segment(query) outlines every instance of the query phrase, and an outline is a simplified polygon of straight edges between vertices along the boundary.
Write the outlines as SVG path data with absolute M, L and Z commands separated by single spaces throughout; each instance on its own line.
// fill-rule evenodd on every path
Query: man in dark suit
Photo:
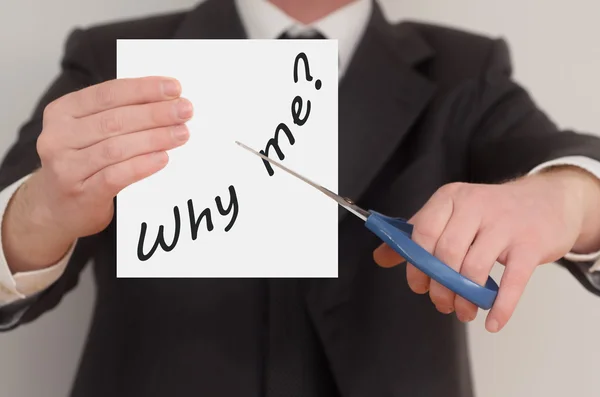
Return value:
M 532 272 L 538 265 L 559 260 L 574 272 L 589 269 L 600 246 L 600 139 L 558 129 L 511 78 L 511 66 L 506 42 L 441 27 L 415 23 L 390 24 L 371 0 L 257 1 L 209 0 L 191 11 L 76 30 L 68 40 L 60 75 L 44 95 L 0 168 L 0 202 L 3 206 L 0 321 L 5 331 L 32 321 L 55 306 L 76 284 L 83 265 L 93 258 L 98 294 L 90 332 L 71 396 L 369 396 L 470 396 L 471 390 L 464 327 L 478 313 L 475 307 L 431 280 L 390 251 L 350 216 L 339 219 L 339 279 L 309 280 L 115 279 L 114 196 L 123 188 L 160 170 L 169 161 L 165 151 L 184 144 L 189 136 L 184 123 L 194 115 L 192 104 L 180 97 L 181 87 L 175 79 L 159 77 L 115 81 L 116 40 L 127 38 L 229 39 L 240 38 L 322 37 L 339 39 L 340 56 L 339 121 L 339 191 L 367 207 L 410 219 L 415 226 L 414 240 L 461 273 L 483 284 L 496 259 L 506 266 L 498 298 L 485 323 L 489 331 L 498 331 L 507 323 Z M 591 291 L 595 278 L 578 273 Z

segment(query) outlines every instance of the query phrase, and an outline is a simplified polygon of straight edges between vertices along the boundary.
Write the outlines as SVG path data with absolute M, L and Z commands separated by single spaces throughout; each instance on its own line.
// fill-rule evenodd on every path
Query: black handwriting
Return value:
M 172 251 L 176 246 L 179 240 L 181 229 L 180 211 L 177 205 L 173 209 L 175 228 L 172 244 L 166 244 L 164 235 L 165 225 L 159 225 L 158 234 L 149 252 L 144 254 L 144 243 L 148 226 L 147 222 L 142 222 L 139 240 L 138 241 L 137 254 L 139 261 L 147 261 L 154 255 L 159 246 L 166 252 Z M 196 218 L 193 200 L 189 199 L 187 203 L 190 225 L 190 230 L 191 238 L 194 242 L 198 236 L 198 232 L 202 219 L 206 220 L 207 232 L 213 231 L 214 226 L 210 207 L 202 210 L 197 218 Z M 231 219 L 224 229 L 225 232 L 229 232 L 234 225 L 238 215 L 239 209 L 238 199 L 235 188 L 232 184 L 228 189 L 230 197 L 229 204 L 225 210 L 221 197 L 216 196 L 215 200 L 219 214 L 225 216 L 232 212 Z
M 288 139 L 290 145 L 294 145 L 296 141 L 294 136 L 287 124 L 282 122 L 276 127 L 274 137 L 268 140 L 265 149 L 259 152 L 268 157 L 270 149 L 275 150 L 279 160 L 285 160 L 285 155 L 280 146 L 279 137 L 282 130 Z M 291 104 L 291 114 L 293 123 L 300 127 L 306 124 L 310 116 L 312 104 L 310 100 L 306 100 L 306 110 L 304 116 L 301 116 L 303 108 L 303 100 L 301 96 L 295 96 Z M 293 77 L 294 83 L 299 83 L 299 73 L 298 69 L 301 60 L 304 67 L 304 73 L 305 79 L 309 82 L 313 82 L 313 77 L 310 72 L 310 68 L 307 56 L 303 51 L 296 56 L 294 62 Z M 274 176 L 274 169 L 268 161 L 262 160 L 269 176 Z M 321 80 L 317 79 L 315 82 L 315 89 L 320 90 L 322 86 Z

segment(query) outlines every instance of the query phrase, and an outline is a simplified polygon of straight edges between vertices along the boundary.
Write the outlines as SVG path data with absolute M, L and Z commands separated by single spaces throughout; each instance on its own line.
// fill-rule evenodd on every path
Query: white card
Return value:
M 169 76 L 180 80 L 184 96 L 194 105 L 194 118 L 187 123 L 191 137 L 185 145 L 169 152 L 169 164 L 156 174 L 124 189 L 117 197 L 117 277 L 188 277 L 251 278 L 294 277 L 329 278 L 338 276 L 338 204 L 312 187 L 273 166 L 271 175 L 262 159 L 235 144 L 237 140 L 258 151 L 264 151 L 279 129 L 277 141 L 284 158 L 280 159 L 274 146 L 269 146 L 269 157 L 333 191 L 338 189 L 338 48 L 336 40 L 119 40 L 117 47 L 117 77 Z M 163 229 L 163 244 L 158 244 L 159 228 Z M 177 231 L 175 211 L 180 216 Z M 294 143 L 290 144 L 286 128 Z

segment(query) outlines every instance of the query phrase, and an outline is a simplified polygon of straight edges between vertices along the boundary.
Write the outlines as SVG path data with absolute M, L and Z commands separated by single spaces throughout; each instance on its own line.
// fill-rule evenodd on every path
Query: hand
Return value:
M 12 240 L 16 240 L 16 234 L 29 222 L 40 235 L 40 230 L 47 232 L 48 237 L 61 235 L 63 241 L 73 241 L 77 238 L 101 232 L 110 222 L 114 212 L 113 199 L 122 189 L 157 172 L 167 164 L 168 158 L 166 151 L 182 145 L 188 140 L 189 134 L 184 123 L 191 118 L 193 111 L 191 103 L 180 97 L 181 87 L 176 80 L 157 77 L 114 80 L 65 95 L 47 106 L 43 116 L 43 129 L 37 141 L 37 149 L 42 165 L 17 193 L 13 201 L 18 202 L 10 205 L 3 228 L 10 231 L 12 219 L 15 226 Z M 8 242 L 9 248 L 19 247 L 20 241 L 13 241 L 3 233 L 4 243 Z M 20 210 L 21 214 L 17 216 L 14 212 Z
M 418 213 L 409 221 L 414 225 L 413 240 L 442 261 L 474 282 L 484 285 L 496 260 L 505 266 L 498 295 L 486 321 L 486 328 L 491 332 L 497 332 L 505 325 L 513 313 L 527 283 L 536 267 L 541 264 L 556 261 L 572 250 L 575 245 L 588 246 L 592 240 L 597 244 L 600 238 L 597 234 L 600 224 L 595 221 L 596 233 L 593 237 L 584 226 L 586 218 L 593 212 L 598 216 L 597 202 L 600 198 L 600 188 L 596 180 L 585 172 L 568 167 L 563 169 L 538 174 L 500 185 L 483 185 L 460 183 L 449 184 L 438 190 Z M 433 303 L 440 312 L 447 314 L 454 312 L 462 322 L 472 321 L 477 316 L 477 307 L 433 280 L 410 264 L 407 264 L 407 279 L 410 287 L 415 293 L 423 294 L 428 292 Z M 374 253 L 375 261 L 382 267 L 394 266 L 405 261 L 388 246 L 383 244 Z

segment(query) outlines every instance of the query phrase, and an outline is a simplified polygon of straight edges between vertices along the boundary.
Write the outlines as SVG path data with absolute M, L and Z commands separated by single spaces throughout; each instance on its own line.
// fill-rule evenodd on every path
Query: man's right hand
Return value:
M 44 111 L 43 128 L 37 142 L 37 149 L 42 165 L 15 193 L 5 213 L 2 225 L 2 240 L 4 253 L 12 273 L 39 269 L 50 266 L 61 258 L 76 239 L 100 232 L 111 222 L 114 213 L 113 198 L 124 188 L 161 170 L 169 162 L 166 151 L 184 144 L 188 139 L 189 133 L 184 123 L 192 117 L 193 109 L 189 101 L 180 97 L 181 87 L 176 80 L 158 77 L 113 80 L 68 94 L 49 104 Z

